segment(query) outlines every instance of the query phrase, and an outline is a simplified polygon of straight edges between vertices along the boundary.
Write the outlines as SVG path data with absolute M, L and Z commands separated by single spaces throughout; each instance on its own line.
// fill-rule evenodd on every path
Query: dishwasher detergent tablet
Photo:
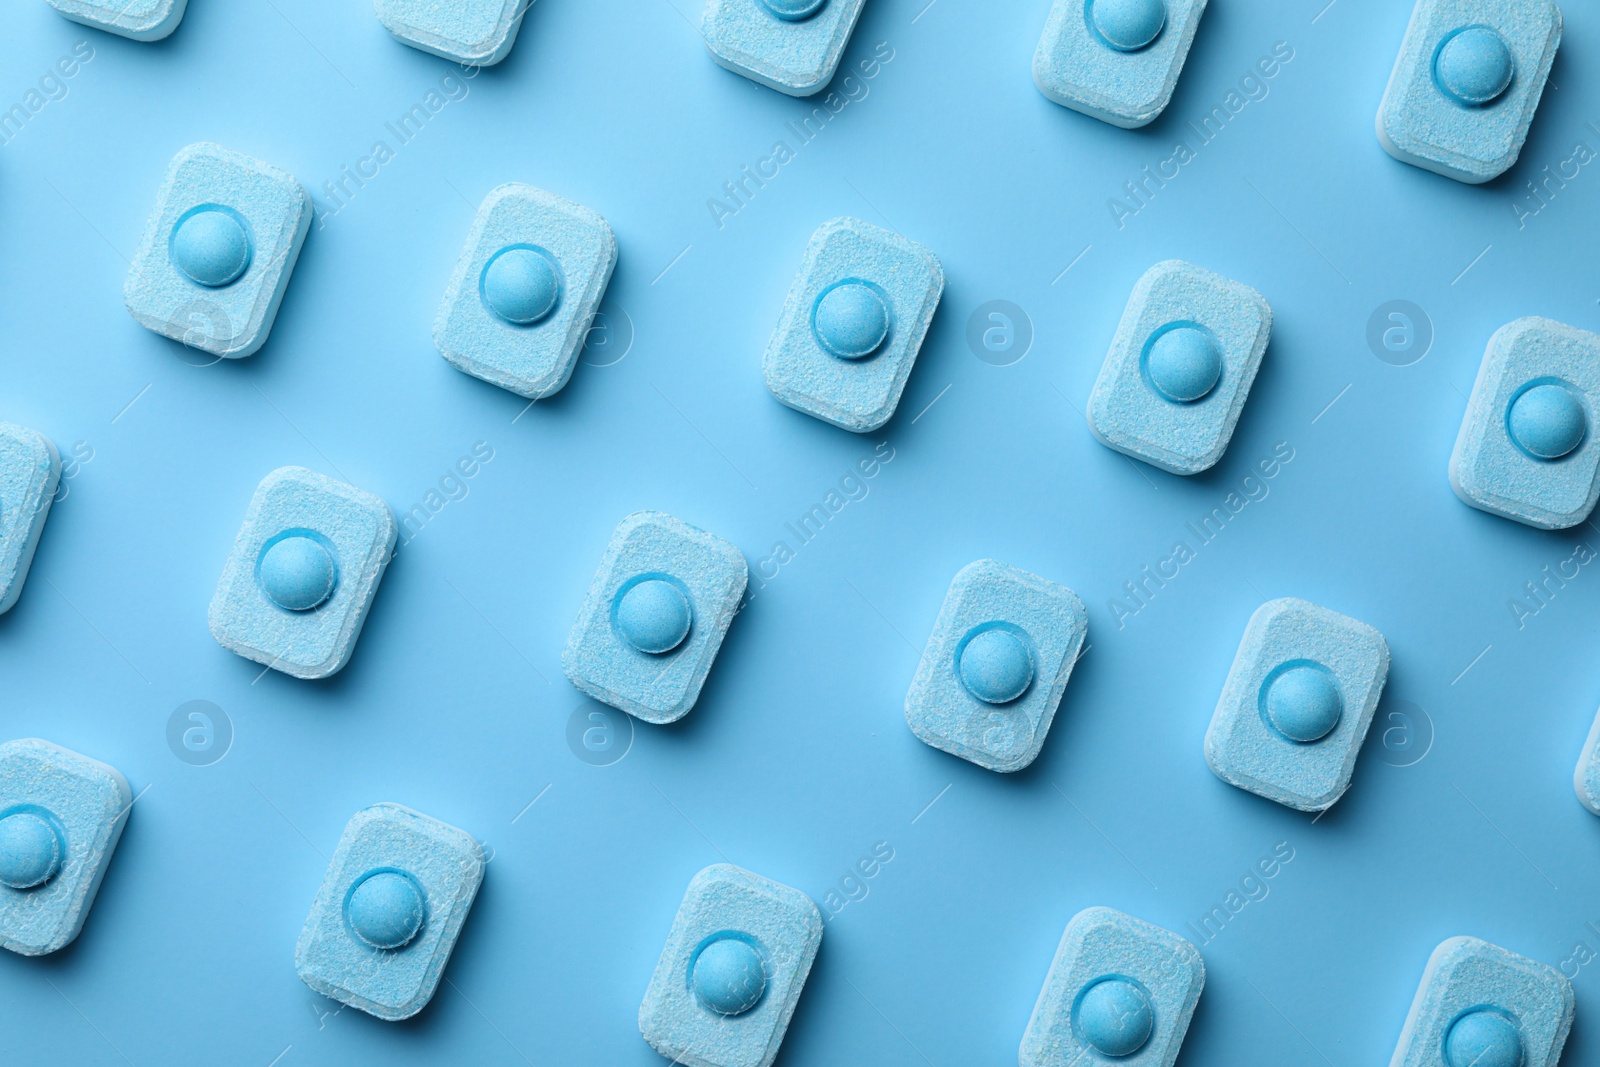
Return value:
M 767 388 L 781 403 L 841 428 L 862 434 L 880 428 L 893 416 L 943 291 L 945 273 L 932 252 L 890 231 L 854 218 L 837 218 L 823 224 L 812 237 L 762 362 Z
M 1555 969 L 1474 937 L 1453 937 L 1441 943 L 1431 955 L 1389 1067 L 1556 1067 L 1574 1018 L 1575 1000 L 1570 982 Z
M 296 974 L 313 990 L 390 1022 L 417 1014 L 432 998 L 481 884 L 487 861 L 481 845 L 468 833 L 399 804 L 381 803 L 358 812 L 345 827 L 295 948 Z
M 535 399 L 555 394 L 568 383 L 617 261 L 617 242 L 608 223 L 591 210 L 528 185 L 510 182 L 491 191 L 481 205 L 434 322 L 434 340 L 444 358 L 458 369 L 524 397 Z
M 172 160 L 125 282 L 124 295 L 128 311 L 141 326 L 221 358 L 242 358 L 253 354 L 266 342 L 312 220 L 312 202 L 302 186 L 289 174 L 273 166 L 212 144 L 195 144 L 184 149 Z
M 110 766 L 40 739 L 22 739 L 0 744 L 0 946 L 22 955 L 35 956 L 58 951 L 78 936 L 121 835 L 134 798 L 124 776 Z
M 1271 333 L 1272 311 L 1264 297 L 1252 288 L 1188 263 L 1171 259 L 1155 265 L 1136 283 L 1088 402 L 1086 414 L 1094 436 L 1109 447 L 1176 475 L 1193 475 L 1214 467 L 1226 450 L 1260 366 Z
M 348 662 L 396 542 L 398 526 L 385 500 L 307 469 L 290 466 L 270 472 L 256 490 L 208 611 L 212 634 L 225 649 L 298 678 L 315 679 L 335 674 Z
M 1079 1067 L 1119 1060 L 1150 1067 L 1173 1067 L 1206 979 L 1204 963 L 1197 949 L 1182 937 L 1108 907 L 1090 907 L 1068 922 L 1021 1043 L 1018 1060 L 1022 1067 Z
M 1553 0 L 1418 0 L 1377 116 L 1377 135 L 1384 148 L 1396 159 L 1466 183 L 1479 184 L 1499 176 L 1515 164 L 1542 96 L 1562 33 L 1562 13 Z
M 1463 501 L 1476 508 L 1542 529 L 1564 529 L 1587 519 L 1600 496 L 1600 443 L 1590 431 L 1600 393 L 1600 335 L 1547 319 L 1521 318 L 1496 331 L 1488 344 L 1450 460 L 1449 474 L 1452 487 Z
M 1013 772 L 1029 766 L 1038 756 L 1086 637 L 1087 615 L 1082 601 L 1071 589 L 998 561 L 985 559 L 965 566 L 953 579 L 905 701 L 905 716 L 913 733 L 927 744 L 997 772 Z
M 1385 638 L 1371 626 L 1300 599 L 1285 598 L 1267 602 L 1251 616 L 1205 738 L 1205 758 L 1216 775 L 1227 783 L 1301 811 L 1320 812 L 1333 805 L 1349 787 L 1355 764 L 1386 681 L 1391 656 Z
M 1206 5 L 1206 0 L 1055 0 L 1033 58 L 1035 84 L 1044 95 L 1055 102 L 1115 126 L 1126 128 L 1144 127 L 1160 115 L 1170 101 Z
M 659 1053 L 689 1067 L 770 1067 L 776 1057 L 822 938 L 822 916 L 806 894 L 730 864 L 707 866 L 693 878 L 680 905 L 639 1011 L 641 1035 Z
M 692 709 L 744 594 L 749 576 L 745 558 L 734 545 L 658 511 L 640 511 L 627 516 L 612 535 L 561 657 L 564 671 L 575 686 L 590 696 L 650 723 L 671 723 Z

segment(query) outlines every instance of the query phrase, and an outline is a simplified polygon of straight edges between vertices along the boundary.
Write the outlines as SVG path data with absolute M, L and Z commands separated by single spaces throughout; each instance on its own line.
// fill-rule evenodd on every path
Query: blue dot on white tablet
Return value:
M 385 950 L 399 949 L 412 941 L 421 930 L 424 922 L 424 901 L 420 890 L 412 878 L 398 871 L 380 870 L 367 874 L 350 892 L 345 905 L 346 917 L 351 929 L 359 939 L 374 948 Z
M 692 610 L 688 599 L 674 583 L 661 579 L 647 579 L 633 584 L 623 592 L 616 605 L 614 618 L 617 629 L 626 642 L 639 651 L 655 655 L 664 654 L 678 647 L 688 635 L 692 622 Z
M 813 330 L 821 346 L 836 357 L 851 360 L 862 359 L 876 352 L 887 338 L 891 324 L 890 308 L 884 298 L 874 287 L 859 281 L 847 281 L 831 287 L 818 298 L 813 315 Z
M 1488 1010 L 1476 1010 L 1461 1016 L 1451 1027 L 1445 1039 L 1445 1057 L 1448 1067 L 1521 1067 L 1524 1061 L 1522 1041 L 1515 1025 L 1501 1013 Z
M 35 888 L 49 881 L 59 870 L 63 856 L 63 843 L 53 825 L 42 815 L 27 811 L 18 811 L 0 818 L 0 883 L 18 890 Z
M 1088 13 L 1091 26 L 1102 41 L 1115 50 L 1129 52 L 1147 47 L 1160 35 L 1166 20 L 1165 0 L 1088 0 Z
M 1033 657 L 1022 639 L 1007 629 L 991 628 L 978 633 L 967 640 L 958 653 L 958 670 L 963 685 L 978 699 L 991 704 L 1003 704 L 1015 700 L 1027 690 L 1034 678 Z
M 1154 1013 L 1148 994 L 1138 985 L 1128 980 L 1112 977 L 1096 981 L 1080 994 L 1074 1009 L 1076 1027 L 1083 1040 L 1107 1057 L 1123 1057 L 1131 1055 L 1147 1043 L 1154 1026 Z
M 1190 403 L 1202 399 L 1214 389 L 1221 375 L 1223 363 L 1221 349 L 1213 335 L 1208 331 L 1195 326 L 1181 325 L 1163 329 L 1149 342 L 1145 355 L 1145 369 L 1150 385 L 1160 396 L 1174 403 Z
M 296 534 L 280 538 L 268 546 L 261 556 L 258 566 L 258 579 L 264 593 L 274 603 L 287 610 L 300 612 L 312 610 L 327 600 L 336 583 L 336 568 L 331 552 L 318 540 L 309 536 Z
M 1555 460 L 1567 455 L 1576 449 L 1585 438 L 1587 430 L 1586 414 L 1581 403 L 1573 393 L 1562 385 L 1548 382 L 1523 389 L 1513 400 L 1507 414 L 1507 429 L 1514 443 L 1533 458 L 1544 460 Z
M 1300 665 L 1279 672 L 1268 679 L 1265 695 L 1265 709 L 1270 722 L 1281 734 L 1293 741 L 1307 743 L 1319 740 L 1333 730 L 1342 716 L 1343 706 L 1342 697 L 1336 680 L 1328 671 L 1318 666 Z
M 1514 73 L 1514 59 L 1506 43 L 1497 32 L 1487 26 L 1470 26 L 1454 33 L 1443 42 L 1435 55 L 1434 74 L 1436 84 L 1446 95 L 1464 106 L 1475 107 L 1486 105 L 1499 97 L 1509 85 Z
M 515 325 L 531 325 L 548 316 L 560 302 L 561 280 L 557 267 L 548 255 L 529 247 L 513 246 L 496 253 L 485 266 L 481 280 L 482 298 L 491 311 L 505 321 Z
M 828 0 L 761 0 L 762 4 L 775 16 L 786 21 L 800 21 L 808 18 L 815 14 L 826 4 Z
M 696 996 L 706 1007 L 724 1016 L 740 1015 L 754 1008 L 764 996 L 767 980 L 764 963 L 754 946 L 741 938 L 729 936 L 712 941 L 699 951 L 691 966 L 691 985 Z
M 246 272 L 251 260 L 250 240 L 242 222 L 232 212 L 218 208 L 205 208 L 189 213 L 179 222 L 171 237 L 170 252 L 174 264 L 182 273 L 199 285 L 215 288 L 227 286 Z

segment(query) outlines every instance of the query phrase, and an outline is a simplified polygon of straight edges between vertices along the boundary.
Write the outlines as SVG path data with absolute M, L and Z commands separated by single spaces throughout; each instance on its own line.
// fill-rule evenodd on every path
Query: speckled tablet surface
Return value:
M 895 233 L 855 218 L 837 218 L 823 224 L 812 236 L 763 359 L 762 368 L 768 390 L 782 403 L 838 427 L 862 434 L 882 427 L 895 412 L 944 289 L 944 271 L 934 253 Z M 829 350 L 826 331 L 819 332 L 818 317 L 830 295 L 840 290 L 854 291 L 877 315 L 875 327 L 855 350 Z
M 305 468 L 285 467 L 271 472 L 256 489 L 212 600 L 208 616 L 212 635 L 228 650 L 298 678 L 318 679 L 338 672 L 349 659 L 395 545 L 398 529 L 391 510 L 381 498 Z M 280 552 L 301 551 L 271 567 Z
M 1233 435 L 1270 338 L 1273 317 L 1270 305 L 1257 290 L 1192 264 L 1170 259 L 1149 268 L 1134 287 L 1088 402 L 1087 417 L 1096 438 L 1109 447 L 1175 474 L 1192 475 L 1209 469 L 1221 459 Z M 1169 344 L 1186 342 L 1191 350 L 1173 352 L 1170 379 L 1158 375 L 1159 361 Z
M 480 844 L 467 832 L 396 803 L 381 803 L 357 812 L 345 827 L 295 947 L 295 973 L 313 990 L 390 1022 L 411 1017 L 423 1009 L 435 993 L 485 874 L 487 858 Z M 361 910 L 363 885 L 392 883 L 386 915 Z
M 1386 151 L 1399 160 L 1471 184 L 1487 182 L 1505 172 L 1517 161 L 1543 94 L 1562 34 L 1562 11 L 1553 0 L 1418 0 L 1378 112 L 1376 132 Z M 1485 38 L 1480 43 L 1461 35 L 1466 31 Z
M 1570 982 L 1556 969 L 1477 938 L 1460 936 L 1445 940 L 1431 954 L 1389 1067 L 1472 1067 L 1478 1065 L 1515 1064 L 1519 1067 L 1556 1067 L 1575 1016 L 1575 996 Z
M 816 906 L 804 893 L 730 864 L 717 864 L 700 871 L 691 881 L 675 917 L 637 1016 L 640 1032 L 655 1051 L 689 1067 L 769 1067 L 776 1058 L 822 939 L 824 923 Z M 718 968 L 723 974 L 707 976 L 726 946 L 748 961 L 748 972 L 738 974 L 737 1002 L 727 1002 L 726 965 Z
M 661 512 L 641 511 L 627 516 L 612 534 L 562 654 L 562 666 L 569 680 L 584 693 L 651 723 L 669 723 L 686 715 L 696 702 L 745 591 L 749 573 L 744 557 L 734 545 Z M 628 630 L 618 615 L 633 596 L 648 596 L 652 590 L 671 600 L 678 614 L 678 625 L 667 640 L 654 643 Z
M 534 0 L 373 0 L 374 10 L 380 22 L 399 40 L 420 50 L 468 65 L 490 66 L 503 60 L 515 42 L 523 17 Z
M 1201 953 L 1185 938 L 1109 907 L 1091 907 L 1074 916 L 1066 927 L 1022 1039 L 1018 1058 L 1022 1067 L 1076 1067 L 1081 1064 L 1116 1062 L 1148 1067 L 1173 1067 L 1207 977 Z M 1120 996 L 1113 1002 L 1111 1019 L 1096 1001 L 1108 992 L 1111 985 Z
M 707 0 L 700 26 L 706 45 L 717 64 L 789 96 L 806 97 L 819 92 L 830 83 L 866 0 L 738 0 Z
M 55 952 L 77 938 L 95 898 L 127 820 L 134 799 L 125 776 L 108 765 L 43 740 L 25 739 L 0 744 L 0 946 L 22 955 L 35 956 Z
M 0 422 L 0 614 L 8 611 L 15 605 L 24 585 L 59 483 L 62 463 L 55 445 L 43 435 L 12 423 Z
M 1386 640 L 1372 626 L 1294 597 L 1264 603 L 1250 618 L 1205 738 L 1205 756 L 1214 773 L 1225 782 L 1296 809 L 1317 812 L 1332 806 L 1347 790 L 1388 674 L 1391 655 Z
M 67 19 L 141 42 L 154 41 L 167 37 L 174 31 L 184 16 L 188 0 L 46 0 Z
M 434 340 L 444 358 L 459 369 L 524 397 L 540 398 L 561 390 L 569 380 L 618 258 L 617 241 L 608 223 L 592 210 L 528 185 L 510 182 L 491 191 L 479 209 L 433 325 Z M 484 289 L 498 258 L 510 253 L 538 265 L 554 294 L 529 314 L 509 319 L 495 310 Z
M 1153 11 L 1165 7 L 1161 16 L 1148 22 L 1155 30 L 1155 36 L 1121 37 L 1105 21 L 1094 0 L 1055 0 L 1033 58 L 1033 77 L 1040 92 L 1057 103 L 1124 129 L 1142 127 L 1156 119 L 1169 104 L 1206 7 L 1206 0 L 1146 0 L 1141 6 Z M 1100 0 L 1100 9 L 1114 6 L 1111 0 Z
M 1523 317 L 1495 331 L 1484 354 L 1450 460 L 1449 477 L 1457 496 L 1475 508 L 1543 529 L 1563 529 L 1585 521 L 1600 497 L 1600 443 L 1594 431 L 1595 412 L 1600 411 L 1600 335 L 1548 319 Z M 1540 399 L 1535 389 L 1561 403 L 1567 411 L 1536 412 L 1524 423 L 1523 404 L 1531 406 Z M 1565 413 L 1565 425 L 1551 425 Z
M 1042 748 L 1088 631 L 1088 618 L 1082 600 L 1069 588 L 998 561 L 985 559 L 964 566 L 951 583 L 905 699 L 905 717 L 913 733 L 924 742 L 996 772 L 1015 772 L 1031 764 Z

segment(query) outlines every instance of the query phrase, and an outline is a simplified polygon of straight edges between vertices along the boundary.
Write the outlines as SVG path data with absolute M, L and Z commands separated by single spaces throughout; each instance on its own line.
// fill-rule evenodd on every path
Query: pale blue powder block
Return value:
M 0 744 L 0 946 L 22 955 L 38 956 L 59 950 L 78 936 L 123 830 L 134 797 L 124 776 L 112 767 L 43 740 L 25 739 Z
M 708 0 L 700 29 L 714 60 L 725 68 L 790 96 L 804 97 L 817 93 L 831 81 L 866 0 Z
M 1600 713 L 1596 718 L 1581 753 L 1574 776 L 1575 789 L 1580 802 L 1593 813 L 1600 816 Z
M 985 558 L 961 568 L 951 584 L 905 700 L 905 717 L 914 735 L 927 744 L 997 772 L 1013 772 L 1031 765 L 1041 750 L 1087 633 L 1087 615 L 1082 601 L 1071 589 L 998 561 Z
M 1575 997 L 1569 982 L 1558 970 L 1474 937 L 1453 937 L 1441 943 L 1431 955 L 1389 1067 L 1556 1067 L 1575 1016 Z
M 1228 446 L 1267 347 L 1272 327 L 1272 309 L 1262 295 L 1248 286 L 1186 262 L 1171 260 L 1156 264 L 1136 283 L 1088 402 L 1087 417 L 1093 434 L 1106 446 L 1174 474 L 1192 476 L 1217 464 Z
M 1067 925 L 1021 1043 L 1019 1058 L 1020 1067 L 1076 1067 L 1112 1061 L 1145 1067 L 1170 1067 L 1175 1062 L 1205 981 L 1205 967 L 1199 951 L 1186 939 L 1109 907 L 1091 907 L 1074 916 Z
M 1600 407 L 1600 335 L 1547 319 L 1531 317 L 1516 320 L 1500 329 L 1490 338 L 1450 460 L 1449 477 L 1456 494 L 1470 506 L 1542 529 L 1561 529 L 1580 524 L 1589 516 L 1600 496 L 1600 446 L 1593 424 Z
M 125 303 L 136 322 L 150 330 L 224 359 L 253 355 L 267 339 L 311 223 L 311 198 L 292 176 L 276 167 L 215 145 L 201 143 L 180 150 L 169 167 L 125 283 Z
M 209 609 L 210 632 L 225 649 L 298 678 L 315 679 L 335 674 L 347 663 L 374 598 L 397 538 L 397 524 L 386 502 L 372 494 L 306 469 L 290 466 L 271 472 L 256 489 Z
M 730 864 L 707 866 L 692 879 L 675 918 L 639 1011 L 641 1035 L 659 1053 L 689 1067 L 770 1067 L 776 1057 L 824 933 L 819 910 L 804 893 Z
M 825 222 L 812 237 L 764 357 L 763 370 L 768 389 L 781 403 L 836 426 L 858 433 L 872 432 L 885 424 L 895 411 L 944 289 L 944 271 L 931 251 L 892 232 L 854 218 L 842 217 Z
M 470 66 L 490 66 L 504 59 L 513 46 L 524 15 L 533 0 L 373 0 L 375 13 L 382 24 L 395 38 L 417 49 Z
M 1250 618 L 1205 738 L 1205 758 L 1216 775 L 1229 784 L 1301 811 L 1320 812 L 1330 807 L 1348 790 L 1356 761 L 1386 681 L 1390 658 L 1387 642 L 1375 628 L 1304 600 L 1284 598 L 1265 603 Z
M 10 610 L 20 596 L 59 482 L 61 467 L 58 451 L 52 442 L 39 433 L 11 423 L 0 422 L 0 614 Z
M 59 13 L 72 21 L 142 42 L 155 41 L 166 37 L 174 31 L 184 15 L 188 0 L 46 0 Z
M 568 383 L 619 255 L 615 235 L 604 219 L 591 210 L 528 185 L 510 182 L 491 191 L 480 207 L 434 323 L 434 340 L 444 358 L 458 369 L 524 397 L 536 399 L 554 394 Z
M 745 591 L 749 575 L 745 558 L 734 545 L 661 512 L 639 511 L 626 517 L 612 535 L 561 657 L 564 672 L 576 687 L 592 697 L 650 723 L 671 723 L 683 717 L 694 706 Z
M 1036 86 L 1050 100 L 1120 128 L 1140 128 L 1157 118 L 1169 103 L 1206 6 L 1206 0 L 1055 0 L 1034 56 L 1033 69 Z
M 1545 87 L 1562 34 L 1562 13 L 1553 0 L 1418 0 L 1377 116 L 1377 135 L 1385 150 L 1397 159 L 1466 183 L 1479 184 L 1501 175 L 1517 161 Z
M 487 860 L 481 845 L 466 832 L 401 805 L 381 802 L 358 812 L 345 827 L 296 946 L 295 961 L 297 976 L 315 991 L 388 1021 L 407 1019 L 423 1009 L 434 994 L 484 876 Z

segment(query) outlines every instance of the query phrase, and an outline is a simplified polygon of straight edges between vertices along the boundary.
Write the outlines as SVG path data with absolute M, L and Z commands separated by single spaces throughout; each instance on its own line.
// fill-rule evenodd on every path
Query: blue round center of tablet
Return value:
M 561 291 L 561 278 L 556 266 L 549 256 L 538 250 L 523 246 L 513 246 L 496 253 L 485 266 L 481 281 L 482 297 L 489 308 L 503 320 L 516 325 L 529 325 L 537 322 L 551 313 L 559 302 Z
M 660 655 L 677 648 L 687 636 L 692 622 L 692 609 L 686 596 L 674 583 L 661 579 L 647 579 L 633 584 L 624 591 L 616 606 L 615 619 L 617 628 L 626 641 L 641 652 Z
M 63 843 L 50 821 L 38 814 L 27 811 L 17 811 L 0 819 L 0 883 L 18 890 L 30 889 L 44 884 L 58 873 L 63 857 Z
M 891 323 L 890 310 L 882 295 L 874 287 L 859 281 L 847 281 L 835 285 L 820 296 L 814 309 L 813 324 L 816 338 L 828 352 L 840 358 L 853 360 L 865 358 L 878 350 L 887 338 Z
M 420 890 L 412 878 L 402 872 L 391 870 L 379 870 L 368 874 L 351 890 L 346 902 L 346 915 L 351 929 L 359 939 L 372 947 L 385 950 L 398 949 L 411 942 L 421 930 L 424 920 L 424 901 Z
M 1148 344 L 1145 367 L 1150 384 L 1159 395 L 1173 403 L 1191 403 L 1209 394 L 1219 381 L 1223 364 L 1220 346 L 1209 331 L 1190 325 L 1175 325 L 1159 331 Z
M 1268 680 L 1265 705 L 1268 717 L 1275 728 L 1286 737 L 1296 742 L 1307 743 L 1318 740 L 1332 731 L 1341 718 L 1343 708 L 1342 697 L 1336 681 L 1328 671 L 1317 666 L 1299 665 L 1277 673 Z
M 1586 437 L 1586 416 L 1582 405 L 1570 390 L 1558 384 L 1546 382 L 1522 390 L 1512 401 L 1507 416 L 1508 431 L 1516 444 L 1532 457 L 1544 460 L 1558 459 L 1576 449 Z
M 1022 639 L 1007 629 L 991 628 L 975 634 L 966 641 L 958 652 L 958 670 L 963 685 L 977 698 L 988 703 L 1001 704 L 1017 699 L 1028 689 L 1035 675 L 1032 656 Z
M 1445 1057 L 1449 1067 L 1521 1067 L 1524 1058 L 1522 1042 L 1516 1027 L 1509 1019 L 1495 1011 L 1476 1010 L 1459 1017 L 1450 1027 L 1445 1040 Z
M 1514 59 L 1506 43 L 1496 31 L 1486 26 L 1477 25 L 1458 30 L 1443 41 L 1435 54 L 1434 73 L 1436 84 L 1448 96 L 1462 105 L 1475 107 L 1487 104 L 1499 97 L 1511 82 L 1514 71 Z
M 283 537 L 270 544 L 260 558 L 258 569 L 259 580 L 262 590 L 274 604 L 291 611 L 308 611 L 322 604 L 332 592 L 336 581 L 336 571 L 334 561 L 328 549 L 319 541 L 311 537 L 297 534 Z
M 826 4 L 828 0 L 762 0 L 765 7 L 775 16 L 786 21 L 800 21 L 808 18 L 817 12 Z
M 1153 1031 L 1154 1015 L 1149 996 L 1137 984 L 1124 979 L 1112 977 L 1098 980 L 1086 988 L 1079 996 L 1075 1009 L 1076 1026 L 1083 1039 L 1104 1055 L 1111 1057 L 1124 1057 L 1132 1054 L 1144 1046 Z
M 232 212 L 219 208 L 203 208 L 191 212 L 179 222 L 172 236 L 170 248 L 172 260 L 181 272 L 199 285 L 216 288 L 226 286 L 239 278 L 247 269 L 251 260 L 251 250 L 249 238 L 242 223 Z
M 756 949 L 744 939 L 729 936 L 712 941 L 699 951 L 692 965 L 691 982 L 695 995 L 707 1007 L 725 1017 L 742 1014 L 757 1006 L 764 994 L 767 980 L 764 963 Z
M 1137 51 L 1151 44 L 1160 34 L 1165 24 L 1166 10 L 1164 0 L 1088 0 L 1088 11 L 1091 25 L 1102 41 L 1115 50 L 1127 52 Z

